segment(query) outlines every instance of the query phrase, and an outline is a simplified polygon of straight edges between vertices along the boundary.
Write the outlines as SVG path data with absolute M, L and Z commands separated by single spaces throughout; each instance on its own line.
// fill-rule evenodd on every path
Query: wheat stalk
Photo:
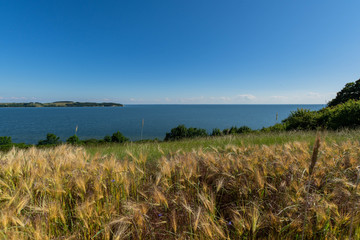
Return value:
M 309 195 L 311 179 L 313 171 L 314 171 L 315 165 L 317 161 L 318 157 L 318 153 L 320 146 L 320 138 L 319 134 L 317 134 L 315 142 L 311 159 L 311 163 L 309 168 L 309 172 L 308 181 L 306 192 L 305 202 L 304 217 L 302 235 L 302 240 L 304 239 L 305 229 L 307 221 L 307 211 Z
M 349 235 L 349 240 L 351 240 L 352 236 L 353 228 L 353 223 L 354 217 L 356 210 L 356 205 L 355 205 L 353 210 L 352 213 L 350 226 Z M 357 169 L 358 170 L 357 173 L 357 178 L 355 187 L 353 193 L 353 195 L 356 195 L 356 191 L 359 183 L 360 175 L 360 166 L 358 166 Z

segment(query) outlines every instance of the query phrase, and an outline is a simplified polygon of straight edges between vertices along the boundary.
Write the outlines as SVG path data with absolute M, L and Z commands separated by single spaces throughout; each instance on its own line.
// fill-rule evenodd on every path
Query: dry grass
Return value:
M 177 152 L 165 155 L 156 161 L 149 162 L 145 151 L 141 153 L 128 152 L 127 156 L 122 159 L 118 159 L 112 155 L 88 154 L 84 149 L 67 146 L 60 146 L 54 149 L 45 149 L 13 150 L 7 153 L 0 153 L 0 239 L 292 239 L 301 238 L 304 221 L 308 222 L 304 231 L 305 238 L 322 239 L 346 239 L 349 235 L 350 223 L 353 218 L 353 238 L 360 239 L 359 191 L 356 187 L 357 171 L 356 167 L 360 164 L 360 142 L 351 141 L 339 143 L 321 143 L 315 168 L 312 172 L 308 200 L 305 205 L 310 166 L 313 150 L 308 142 L 292 142 L 287 144 L 266 146 L 262 145 L 237 146 L 231 145 L 221 148 L 215 148 L 211 151 L 199 149 L 186 153 Z M 307 207 L 305 220 L 304 207 Z

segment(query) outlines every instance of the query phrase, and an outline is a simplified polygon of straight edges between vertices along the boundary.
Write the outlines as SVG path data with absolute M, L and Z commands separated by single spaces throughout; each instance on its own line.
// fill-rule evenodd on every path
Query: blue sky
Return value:
M 60 100 L 93 101 L 113 101 L 127 104 L 134 103 L 185 103 L 247 104 L 288 103 L 326 103 L 347 83 L 360 78 L 360 19 L 358 15 L 360 0 L 341 1 L 325 0 L 321 1 L 301 0 L 242 0 L 226 1 L 204 0 L 175 0 L 87 1 L 64 0 L 58 1 L 5 1 L 0 1 L 0 102 L 22 102 L 35 101 L 46 102 Z

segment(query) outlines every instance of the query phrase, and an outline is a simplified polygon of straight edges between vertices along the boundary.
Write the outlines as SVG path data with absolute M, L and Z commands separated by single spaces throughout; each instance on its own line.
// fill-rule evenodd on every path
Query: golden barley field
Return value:
M 31 148 L 26 150 L 14 149 L 6 153 L 0 153 L 0 239 L 303 239 L 360 239 L 360 192 L 358 186 L 358 167 L 360 163 L 360 145 L 359 141 L 327 142 L 320 142 L 320 147 L 306 141 L 294 142 L 282 144 L 214 147 L 206 152 L 199 148 L 189 152 L 175 151 L 168 154 L 164 153 L 159 159 L 150 161 L 146 152 L 129 152 L 121 159 L 111 154 L 90 154 L 83 148 L 64 145 L 48 149 Z

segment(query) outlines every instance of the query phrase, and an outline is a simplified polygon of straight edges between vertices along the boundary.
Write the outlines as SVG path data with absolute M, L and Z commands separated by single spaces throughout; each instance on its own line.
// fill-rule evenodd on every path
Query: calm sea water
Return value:
M 132 140 L 139 140 L 141 136 L 142 119 L 144 118 L 143 139 L 152 139 L 156 138 L 163 139 L 170 130 L 180 124 L 184 124 L 188 127 L 192 127 L 205 128 L 209 133 L 214 128 L 224 129 L 233 126 L 241 126 L 245 125 L 254 129 L 258 129 L 278 123 L 289 115 L 291 111 L 301 108 L 316 110 L 323 108 L 325 105 L 127 105 L 122 108 L 113 107 L 107 108 L 98 107 L 70 108 L 0 108 L 0 136 L 11 136 L 13 141 L 18 143 L 22 142 L 31 144 L 36 143 L 40 140 L 45 138 L 47 133 L 53 133 L 59 136 L 64 141 L 70 136 L 74 134 L 76 126 L 78 126 L 77 136 L 81 139 L 96 138 L 100 139 L 117 131 L 119 131 Z M 278 120 L 275 119 L 278 112 Z

